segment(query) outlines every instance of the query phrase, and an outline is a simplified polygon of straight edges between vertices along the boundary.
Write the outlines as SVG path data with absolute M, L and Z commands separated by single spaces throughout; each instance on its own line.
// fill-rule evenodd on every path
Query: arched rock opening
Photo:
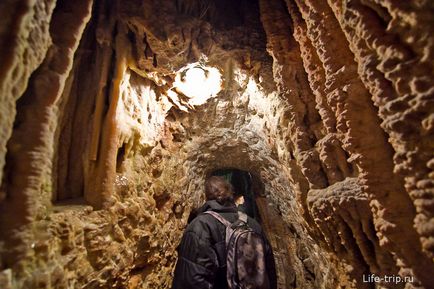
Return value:
M 275 249 L 280 288 L 429 288 L 434 284 L 433 247 L 433 94 L 433 7 L 430 1 L 407 2 L 362 0 L 283 0 L 233 1 L 195 0 L 159 1 L 155 0 L 93 1 L 44 0 L 40 1 L 0 1 L 0 250 L 0 288 L 169 288 L 179 240 L 191 210 L 203 203 L 203 180 L 216 169 L 233 168 L 250 172 L 264 187 L 256 201 L 262 222 Z M 200 86 L 207 84 L 212 71 L 217 71 L 217 87 L 205 95 L 192 95 L 180 87 L 191 67 L 199 68 Z M 370 275 L 397 277 L 388 281 L 363 281 Z

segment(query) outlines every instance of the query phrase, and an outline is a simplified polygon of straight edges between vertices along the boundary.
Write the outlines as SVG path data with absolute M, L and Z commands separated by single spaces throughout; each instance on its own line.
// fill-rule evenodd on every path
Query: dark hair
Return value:
M 228 182 L 222 177 L 218 176 L 210 176 L 205 182 L 205 195 L 207 201 L 211 200 L 215 200 L 222 205 L 226 205 L 233 204 L 234 200 L 234 191 L 232 185 Z

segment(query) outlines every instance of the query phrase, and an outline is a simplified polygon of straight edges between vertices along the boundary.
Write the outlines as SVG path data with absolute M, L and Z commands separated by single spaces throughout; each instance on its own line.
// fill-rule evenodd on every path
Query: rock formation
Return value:
M 217 169 L 234 168 L 250 172 L 262 224 L 274 248 L 280 288 L 433 288 L 434 276 L 434 4 L 429 1 L 357 0 L 173 0 L 78 0 L 11 0 L 0 3 L 0 288 L 170 288 L 178 243 L 191 210 L 203 203 L 203 180 Z M 368 276 L 394 277 L 377 282 L 365 281 Z

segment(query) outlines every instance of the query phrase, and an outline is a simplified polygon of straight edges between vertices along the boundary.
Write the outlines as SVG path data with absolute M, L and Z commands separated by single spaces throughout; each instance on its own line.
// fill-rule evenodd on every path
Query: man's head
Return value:
M 215 200 L 222 205 L 228 205 L 234 203 L 234 191 L 232 185 L 228 182 L 222 177 L 218 176 L 210 176 L 205 182 L 205 195 L 207 201 L 211 200 Z

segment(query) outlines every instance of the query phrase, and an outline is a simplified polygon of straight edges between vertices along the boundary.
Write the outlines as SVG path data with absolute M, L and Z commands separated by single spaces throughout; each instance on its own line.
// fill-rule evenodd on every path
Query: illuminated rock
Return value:
M 206 0 L 160 1 L 44 1 L 0 1 L 0 288 L 170 288 L 176 249 L 191 210 L 203 202 L 203 179 L 217 169 L 234 168 L 250 172 L 262 223 L 275 250 L 280 288 L 431 288 L 434 283 L 433 174 L 434 113 L 433 8 L 430 1 L 259 0 L 255 1 Z

